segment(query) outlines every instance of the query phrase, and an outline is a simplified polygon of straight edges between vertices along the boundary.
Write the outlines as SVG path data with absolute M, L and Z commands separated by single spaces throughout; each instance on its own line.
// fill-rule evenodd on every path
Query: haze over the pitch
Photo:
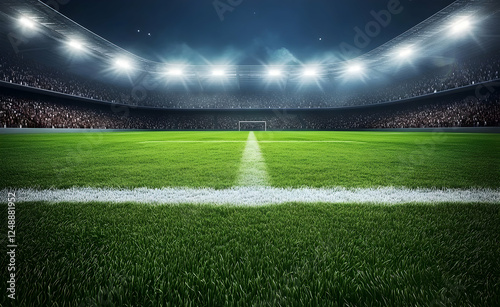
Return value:
M 221 9 L 220 4 L 229 5 L 229 0 L 174 0 L 119 1 L 73 0 L 60 7 L 60 12 L 105 38 L 134 53 L 153 60 L 173 62 L 180 61 L 196 64 L 217 63 L 249 64 L 268 63 L 297 64 L 297 62 L 313 62 L 326 57 L 339 57 L 339 44 L 343 42 L 352 44 L 355 34 L 354 27 L 364 28 L 373 18 L 370 12 L 384 10 L 391 0 L 354 1 L 308 0 L 234 0 L 230 3 L 242 2 L 229 10 Z M 403 9 L 401 13 L 393 16 L 391 22 L 361 51 L 366 52 L 402 33 L 453 2 L 452 0 L 428 0 L 422 1 L 400 0 L 400 5 Z M 213 3 L 218 3 L 218 10 Z

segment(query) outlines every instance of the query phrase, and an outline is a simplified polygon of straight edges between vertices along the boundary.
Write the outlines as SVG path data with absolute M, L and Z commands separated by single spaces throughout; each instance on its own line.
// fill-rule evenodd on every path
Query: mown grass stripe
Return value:
M 240 186 L 269 186 L 269 177 L 267 172 L 266 165 L 257 140 L 253 132 L 250 132 L 247 141 L 246 146 L 243 152 L 237 185 Z

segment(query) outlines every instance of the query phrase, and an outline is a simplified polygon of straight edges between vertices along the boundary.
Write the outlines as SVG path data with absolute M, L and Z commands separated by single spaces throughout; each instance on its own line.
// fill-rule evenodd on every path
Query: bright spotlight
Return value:
M 75 40 L 72 40 L 68 42 L 68 44 L 72 49 L 80 51 L 83 50 L 83 46 L 80 42 Z
M 282 72 L 280 70 L 274 69 L 272 69 L 268 71 L 268 75 L 272 77 L 278 77 L 282 75 Z
M 175 76 L 181 76 L 183 75 L 183 71 L 180 69 L 172 69 L 168 71 L 168 75 Z
M 31 29 L 34 29 L 35 27 L 35 22 L 32 20 L 26 17 L 21 17 L 19 20 L 20 24 L 24 27 Z
M 219 76 L 217 77 L 223 76 L 225 75 L 225 71 L 224 70 L 216 69 L 217 70 L 213 70 L 212 73 L 213 76 Z
M 363 69 L 363 66 L 360 64 L 353 64 L 347 68 L 347 72 L 350 74 L 358 74 L 362 73 Z
M 132 68 L 131 64 L 128 60 L 124 59 L 118 59 L 115 61 L 115 65 L 118 69 L 125 70 L 130 70 Z
M 404 48 L 400 50 L 398 54 L 398 57 L 402 59 L 406 59 L 410 57 L 413 53 L 413 50 L 409 48 Z
M 467 32 L 470 30 L 471 26 L 471 22 L 469 18 L 467 17 L 463 17 L 458 19 L 451 25 L 451 34 L 456 35 L 462 34 Z
M 304 70 L 303 75 L 307 77 L 313 77 L 317 76 L 318 73 L 316 69 L 313 68 L 309 68 Z

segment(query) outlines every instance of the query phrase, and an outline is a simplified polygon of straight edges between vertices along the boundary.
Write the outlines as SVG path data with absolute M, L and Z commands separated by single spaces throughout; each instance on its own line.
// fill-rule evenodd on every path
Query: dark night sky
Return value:
M 174 62 L 185 60 L 193 64 L 214 63 L 251 64 L 285 62 L 294 58 L 306 63 L 329 57 L 338 57 L 340 43 L 345 42 L 352 45 L 355 34 L 354 27 L 364 28 L 367 23 L 374 20 L 370 12 L 384 10 L 391 0 L 244 0 L 230 12 L 224 14 L 224 21 L 220 20 L 212 0 L 147 0 L 137 1 L 72 0 L 60 7 L 60 12 L 99 35 L 133 53 L 155 61 Z M 453 0 L 399 0 L 403 9 L 401 13 L 392 16 L 392 20 L 361 52 L 366 52 L 382 44 L 407 30 L 453 2 Z M 232 0 L 220 0 L 222 4 Z

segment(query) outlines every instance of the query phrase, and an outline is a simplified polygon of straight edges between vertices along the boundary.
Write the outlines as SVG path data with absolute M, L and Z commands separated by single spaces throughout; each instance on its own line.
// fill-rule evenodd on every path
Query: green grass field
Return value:
M 298 306 L 324 305 L 335 306 L 498 306 L 500 301 L 500 204 L 450 202 L 443 203 L 387 205 L 383 204 L 291 203 L 255 207 L 193 204 L 166 205 L 96 202 L 77 203 L 47 202 L 16 202 L 17 284 L 16 306 L 229 306 L 235 305 Z M 22 188 L 61 189 L 74 187 L 137 188 L 181 187 L 227 189 L 236 185 L 249 132 L 115 132 L 103 133 L 0 135 L 0 188 L 6 190 Z M 267 169 L 270 186 L 279 188 L 318 187 L 374 188 L 378 187 L 445 188 L 500 188 L 500 134 L 346 132 L 255 132 Z M 3 280 L 7 275 L 7 257 L 2 257 L 0 270 Z M 2 225 L 7 225 L 7 205 L 2 201 Z M 5 256 L 7 243 L 5 227 L 0 241 Z M 2 294 L 0 306 L 12 305 L 12 301 Z
M 237 305 L 299 306 L 308 305 L 375 305 L 494 306 L 499 300 L 500 212 L 498 206 L 474 204 L 463 206 L 444 204 L 438 206 L 416 205 L 383 206 L 373 205 L 294 204 L 253 208 L 203 205 L 165 206 L 96 203 L 80 204 L 23 203 L 18 205 L 19 270 L 18 293 L 20 306 L 50 306 L 65 303 L 70 306 L 158 306 L 161 301 L 170 306 Z
M 110 187 L 148 187 L 155 188 L 169 186 L 226 188 L 236 185 L 237 173 L 248 132 L 140 132 L 128 133 L 0 135 L 0 153 L 2 157 L 0 188 L 11 187 L 67 188 L 75 186 Z M 335 186 L 352 187 L 394 186 L 409 187 L 443 187 L 454 188 L 487 187 L 500 188 L 500 136 L 495 134 L 342 132 L 261 132 L 256 135 L 267 165 L 272 187 L 331 187 Z M 178 143 L 162 141 L 241 141 L 237 142 Z M 290 142 L 272 142 L 268 141 L 341 141 L 332 143 Z

